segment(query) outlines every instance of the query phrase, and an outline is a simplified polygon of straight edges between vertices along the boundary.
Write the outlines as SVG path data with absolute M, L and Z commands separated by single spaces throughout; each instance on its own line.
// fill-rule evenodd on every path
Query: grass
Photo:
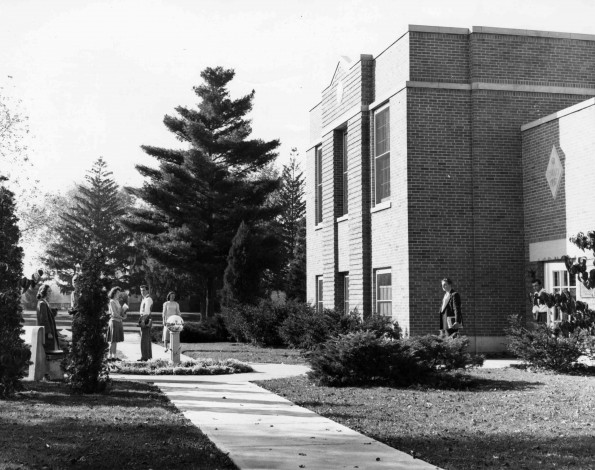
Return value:
M 211 358 L 216 360 L 235 359 L 244 362 L 261 363 L 306 364 L 305 360 L 301 355 L 299 350 L 283 348 L 262 348 L 246 343 L 238 343 L 223 342 L 219 343 L 182 343 L 182 353 L 196 359 L 200 359 Z
M 316 386 L 304 377 L 259 382 L 260 386 L 279 394 L 298 404 L 391 446 L 445 469 L 469 470 L 483 468 L 532 469 L 595 469 L 595 377 L 546 374 L 510 368 L 506 369 L 480 369 L 470 373 L 467 390 L 424 388 L 353 387 L 335 388 Z
M 25 383 L 27 391 L 20 393 L 16 398 L 0 402 L 0 469 L 26 469 L 31 468 L 48 469 L 83 468 L 110 469 L 118 468 L 137 469 L 165 469 L 169 468 L 200 469 L 237 469 L 230 459 L 213 445 L 202 432 L 188 421 L 182 415 L 156 387 L 147 384 L 124 381 L 114 381 L 111 393 L 95 395 L 72 395 L 63 383 L 51 382 Z

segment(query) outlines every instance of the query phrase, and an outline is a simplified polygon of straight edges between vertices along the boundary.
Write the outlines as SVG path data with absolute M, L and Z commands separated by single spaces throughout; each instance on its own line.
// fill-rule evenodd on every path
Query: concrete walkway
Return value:
M 148 381 L 158 386 L 192 423 L 201 429 L 218 448 L 227 454 L 241 470 L 258 470 L 262 469 L 293 470 L 302 468 L 319 470 L 332 469 L 382 469 L 401 470 L 434 469 L 439 468 L 372 439 L 297 405 L 254 384 L 250 381 L 289 377 L 303 374 L 308 370 L 308 366 L 275 364 L 251 364 L 256 371 L 252 373 L 211 376 L 138 376 L 109 374 L 115 379 Z M 118 357 L 128 360 L 137 360 L 140 356 L 140 346 L 138 336 L 128 332 L 125 336 L 126 342 L 118 344 Z M 153 358 L 167 357 L 163 347 L 153 344 Z

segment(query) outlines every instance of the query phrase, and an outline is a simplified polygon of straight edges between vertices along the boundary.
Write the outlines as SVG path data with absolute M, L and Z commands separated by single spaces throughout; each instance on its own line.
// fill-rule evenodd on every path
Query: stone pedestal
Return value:
M 46 354 L 47 362 L 47 373 L 50 380 L 64 380 L 65 371 L 62 367 L 62 362 L 65 356 L 64 351 L 51 351 Z
M 180 331 L 170 331 L 170 358 L 173 365 L 178 365 L 180 362 L 180 352 L 181 348 L 180 343 Z

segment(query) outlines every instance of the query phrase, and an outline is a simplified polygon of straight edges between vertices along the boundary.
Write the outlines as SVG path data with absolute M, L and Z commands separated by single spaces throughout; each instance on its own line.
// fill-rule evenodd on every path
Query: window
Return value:
M 343 185 L 342 189 L 343 195 L 343 208 L 342 215 L 348 214 L 348 145 L 347 138 L 348 134 L 346 130 L 342 136 L 342 177 Z
M 316 306 L 317 312 L 322 313 L 323 309 L 323 276 L 316 276 Z
M 376 270 L 376 313 L 381 315 L 392 316 L 392 290 L 391 269 Z
M 322 155 L 322 146 L 315 147 L 315 223 L 316 225 L 322 222 Z
M 576 275 L 569 275 L 569 274 L 564 263 L 558 263 L 546 263 L 544 267 L 544 272 L 545 276 L 544 281 L 544 287 L 546 291 L 555 294 L 560 294 L 563 290 L 568 290 L 573 298 L 577 300 L 577 290 Z M 551 321 L 558 321 L 562 320 L 562 312 L 555 308 L 551 312 Z
M 389 108 L 386 107 L 375 113 L 374 124 L 374 151 L 375 185 L 375 203 L 377 204 L 390 198 L 390 121 Z
M 344 284 L 343 282 L 344 288 L 344 311 L 345 313 L 349 313 L 350 309 L 349 304 L 349 274 L 345 273 L 347 274 L 344 274 Z

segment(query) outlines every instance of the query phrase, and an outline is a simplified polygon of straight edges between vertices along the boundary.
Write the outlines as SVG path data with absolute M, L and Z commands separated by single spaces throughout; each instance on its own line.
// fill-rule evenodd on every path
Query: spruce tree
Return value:
M 292 258 L 297 242 L 300 223 L 305 215 L 306 206 L 305 195 L 305 180 L 299 164 L 297 161 L 297 149 L 293 148 L 289 164 L 283 166 L 283 170 L 281 178 L 282 182 L 278 197 L 282 209 L 279 219 L 283 243 L 286 252 L 289 260 Z
M 251 111 L 254 91 L 238 99 L 231 99 L 227 87 L 235 74 L 233 70 L 218 67 L 205 69 L 200 75 L 205 82 L 193 89 L 200 100 L 195 110 L 181 106 L 176 108 L 177 116 L 165 116 L 164 124 L 182 143 L 182 148 L 168 149 L 150 146 L 142 146 L 145 152 L 159 161 L 158 169 L 138 164 L 137 169 L 146 178 L 142 188 L 128 188 L 131 193 L 146 202 L 150 207 L 134 209 L 126 224 L 133 232 L 148 234 L 147 250 L 149 255 L 164 265 L 190 274 L 203 298 L 201 310 L 210 316 L 214 311 L 216 290 L 220 288 L 232 240 L 242 220 L 254 227 L 277 216 L 279 208 L 274 204 L 266 204 L 270 195 L 278 188 L 279 180 L 261 171 L 277 157 L 275 151 L 279 144 L 278 140 L 266 141 L 249 139 L 252 129 L 246 115 Z
M 21 338 L 22 329 L 22 309 L 20 301 L 21 295 L 20 281 L 22 276 L 22 249 L 18 246 L 20 234 L 17 224 L 18 220 L 15 214 L 15 206 L 13 193 L 4 186 L 5 178 L 0 176 L 0 398 L 8 397 L 21 388 L 20 380 L 27 372 L 27 366 L 31 351 Z
M 92 244 L 99 254 L 105 261 L 102 267 L 104 276 L 112 278 L 118 277 L 118 283 L 125 286 L 132 252 L 132 236 L 121 224 L 121 218 L 126 212 L 122 194 L 112 177 L 112 172 L 108 171 L 106 162 L 100 156 L 86 176 L 86 184 L 78 185 L 73 204 L 59 217 L 59 221 L 55 228 L 56 237 L 46 250 L 45 264 L 57 274 L 61 288 L 67 291 L 72 289 L 72 278 L 77 264 L 81 264 Z

